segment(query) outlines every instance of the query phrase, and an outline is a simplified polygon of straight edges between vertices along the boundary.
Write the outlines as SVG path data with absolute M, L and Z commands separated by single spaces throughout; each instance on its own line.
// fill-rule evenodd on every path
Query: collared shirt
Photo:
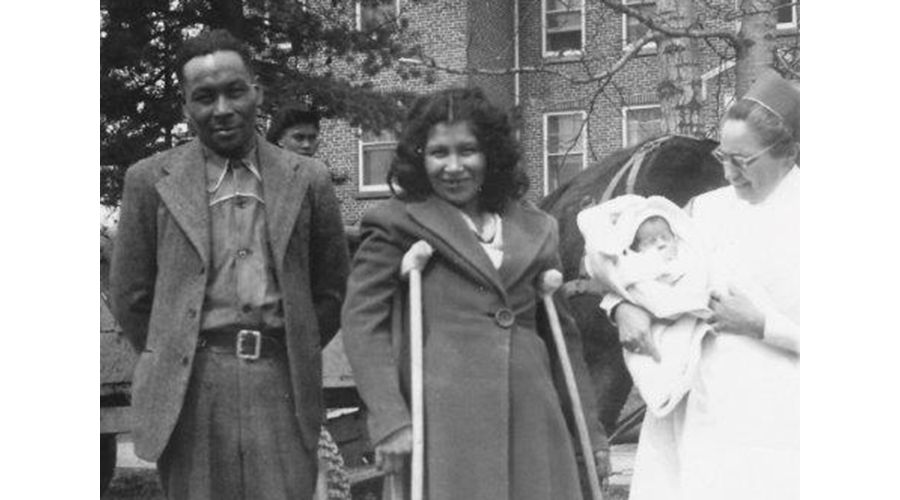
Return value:
M 211 266 L 202 313 L 201 328 L 205 330 L 234 326 L 256 328 L 284 326 L 282 297 L 275 273 L 266 224 L 266 212 L 262 180 L 258 167 L 258 159 L 255 146 L 242 160 L 227 160 L 204 147 L 211 240 Z

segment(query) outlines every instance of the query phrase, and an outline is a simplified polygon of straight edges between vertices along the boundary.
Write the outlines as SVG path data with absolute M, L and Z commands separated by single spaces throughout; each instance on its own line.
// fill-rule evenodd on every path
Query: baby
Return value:
M 659 364 L 644 353 L 640 354 L 624 351 L 626 364 L 649 410 L 660 417 L 673 409 L 686 393 L 699 357 L 699 342 L 710 329 L 702 319 L 708 317 L 709 272 L 700 250 L 702 245 L 692 228 L 690 220 L 682 210 L 665 198 L 626 195 L 583 211 L 578 216 L 578 224 L 585 240 L 585 269 L 603 290 L 642 307 L 652 314 L 651 336 L 661 356 Z
M 673 285 L 683 275 L 683 271 L 676 268 L 679 262 L 678 255 L 679 241 L 668 222 L 662 215 L 652 215 L 643 220 L 637 228 L 633 241 L 629 248 L 633 253 L 629 258 L 623 258 L 619 260 L 619 265 L 626 288 L 631 287 L 639 288 L 655 281 L 660 281 L 666 284 Z
M 661 257 L 666 261 L 671 261 L 675 259 L 677 255 L 677 243 L 676 238 L 667 221 L 661 216 L 655 215 L 647 218 L 639 225 L 633 242 L 630 248 L 634 251 L 639 252 L 659 251 Z

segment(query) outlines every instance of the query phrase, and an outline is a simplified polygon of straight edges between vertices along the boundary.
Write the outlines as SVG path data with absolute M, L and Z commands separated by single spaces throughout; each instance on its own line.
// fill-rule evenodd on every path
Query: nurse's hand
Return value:
M 765 324 L 765 316 L 756 306 L 745 293 L 731 286 L 727 293 L 711 292 L 710 308 L 713 313 L 709 321 L 714 332 L 741 335 L 757 339 L 763 339 Z
M 636 354 L 647 355 L 651 356 L 656 362 L 660 362 L 661 358 L 651 336 L 651 315 L 643 309 L 628 302 L 621 302 L 614 310 L 615 320 L 618 325 L 620 341 L 624 349 Z
M 412 431 L 411 426 L 407 426 L 396 431 L 385 438 L 375 446 L 375 465 L 382 471 L 388 474 L 400 473 L 403 467 L 405 458 L 412 452 Z

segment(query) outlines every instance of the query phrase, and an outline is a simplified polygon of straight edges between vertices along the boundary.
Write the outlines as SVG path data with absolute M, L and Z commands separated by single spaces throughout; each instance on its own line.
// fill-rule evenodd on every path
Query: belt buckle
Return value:
M 236 339 L 236 355 L 239 359 L 252 360 L 250 361 L 259 359 L 261 352 L 261 332 L 257 330 L 245 330 L 238 331 Z

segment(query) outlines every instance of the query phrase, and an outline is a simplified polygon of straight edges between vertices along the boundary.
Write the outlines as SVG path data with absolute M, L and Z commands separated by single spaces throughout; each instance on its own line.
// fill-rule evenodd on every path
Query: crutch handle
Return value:
M 541 274 L 539 282 L 539 292 L 542 297 L 552 296 L 555 291 L 561 287 L 563 283 L 563 277 L 561 272 L 555 269 L 550 269 Z
M 401 269 L 400 273 L 402 278 L 407 279 L 413 270 L 422 271 L 433 253 L 433 249 L 430 244 L 423 240 L 419 240 L 411 246 L 409 250 L 404 255 L 401 261 Z
M 558 354 L 572 405 L 573 412 L 583 456 L 585 461 L 586 473 L 592 494 L 593 500 L 602 500 L 603 496 L 596 470 L 596 465 L 581 401 L 567 349 L 558 314 L 553 298 L 553 294 L 562 284 L 562 275 L 558 270 L 552 269 L 542 273 L 539 277 L 538 287 L 546 309 L 556 350 Z

